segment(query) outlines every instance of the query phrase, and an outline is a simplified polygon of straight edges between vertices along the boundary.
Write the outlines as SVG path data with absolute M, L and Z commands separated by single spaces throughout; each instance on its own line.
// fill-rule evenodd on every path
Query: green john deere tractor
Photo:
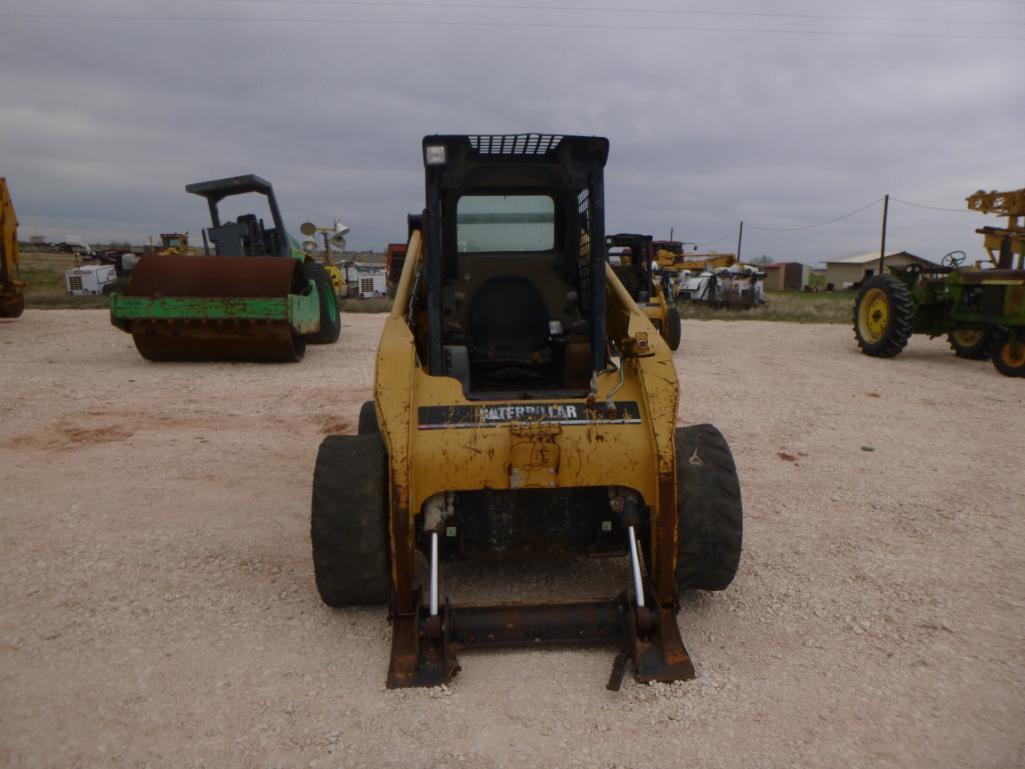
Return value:
M 1006 376 L 1025 377 L 1025 230 L 1017 221 L 1025 215 L 1025 188 L 1012 193 L 978 192 L 968 198 L 968 209 L 1004 214 L 1010 217 L 1006 228 L 985 227 L 976 231 L 984 235 L 991 262 L 990 267 L 964 267 L 965 253 L 960 251 L 948 253 L 937 268 L 925 268 L 915 264 L 904 267 L 891 267 L 888 274 L 878 274 L 866 281 L 859 290 L 854 309 L 854 328 L 858 345 L 865 354 L 877 357 L 893 357 L 902 351 L 913 333 L 922 333 L 934 337 L 944 334 L 958 357 L 981 359 L 991 357 L 995 368 Z

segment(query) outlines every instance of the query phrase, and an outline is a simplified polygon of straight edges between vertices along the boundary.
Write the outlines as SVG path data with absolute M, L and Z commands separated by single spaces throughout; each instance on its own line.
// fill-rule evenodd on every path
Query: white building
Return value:
M 826 283 L 834 286 L 837 290 L 850 287 L 877 273 L 879 269 L 879 252 L 875 251 L 857 255 L 838 260 L 826 261 Z M 904 267 L 910 264 L 918 264 L 924 267 L 936 267 L 935 263 L 904 251 L 886 253 L 884 267 Z

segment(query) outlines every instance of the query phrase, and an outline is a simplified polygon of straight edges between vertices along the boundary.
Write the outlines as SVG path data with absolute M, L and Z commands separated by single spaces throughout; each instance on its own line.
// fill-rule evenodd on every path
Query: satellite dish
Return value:
M 344 236 L 340 234 L 332 236 L 331 242 L 336 248 L 340 250 L 344 250 L 346 243 Z
M 312 237 L 316 234 L 317 230 L 316 225 L 311 222 L 305 222 L 300 225 L 300 232 L 304 235 L 308 237 Z
M 351 228 L 343 224 L 339 220 L 335 220 L 334 225 L 334 230 L 337 236 L 343 236 L 349 233 Z
M 302 250 L 307 254 L 312 254 L 316 252 L 317 246 L 315 241 L 311 240 L 307 240 L 302 243 Z

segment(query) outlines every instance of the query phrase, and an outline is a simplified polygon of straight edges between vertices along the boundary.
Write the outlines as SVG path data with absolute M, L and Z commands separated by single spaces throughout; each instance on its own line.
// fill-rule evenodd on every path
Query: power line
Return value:
M 728 232 L 716 239 L 710 241 L 704 242 L 694 243 L 695 246 L 700 247 L 713 245 L 729 237 L 733 234 L 738 231 L 739 225 L 735 226 Z
M 218 16 L 169 16 L 94 14 L 3 13 L 0 18 L 33 21 L 44 21 L 169 22 L 289 24 L 404 26 L 437 26 L 481 28 L 558 29 L 660 32 L 681 32 L 775 34 L 797 36 L 858 37 L 990 41 L 1025 41 L 1025 36 L 983 35 L 938 33 L 918 33 L 875 31 L 843 31 L 770 28 L 690 26 L 514 22 L 502 22 L 398 19 L 388 20 L 325 18 Z
M 960 4 L 973 6 L 990 5 L 1025 5 L 1025 0 L 912 0 L 921 3 L 933 3 Z
M 745 221 L 745 226 L 753 229 L 778 232 L 787 232 L 811 229 L 823 226 L 840 221 L 863 211 L 881 202 L 884 198 L 880 198 L 854 210 L 834 218 L 814 224 L 780 228 L 772 227 L 767 227 L 751 224 Z
M 200 3 L 215 4 L 294 6 L 383 7 L 419 8 L 427 10 L 446 9 L 473 10 L 501 10 L 588 13 L 624 13 L 650 15 L 727 17 L 740 18 L 776 18 L 829 21 L 947 24 L 955 24 L 989 26 L 1025 26 L 1025 21 L 957 19 L 936 19 L 912 17 L 894 17 L 775 12 L 702 10 L 665 8 L 629 8 L 605 6 L 573 6 L 542 4 L 451 2 L 426 3 L 409 0 L 192 0 Z
M 934 206 L 906 201 L 895 197 L 891 195 L 890 200 L 895 202 L 914 207 L 939 211 L 959 213 L 979 213 L 968 209 L 956 209 Z

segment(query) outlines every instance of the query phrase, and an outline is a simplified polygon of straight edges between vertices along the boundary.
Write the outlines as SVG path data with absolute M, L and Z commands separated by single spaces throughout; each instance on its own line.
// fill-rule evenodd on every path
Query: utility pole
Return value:
M 884 265 L 886 241 L 888 210 L 889 194 L 884 195 L 884 205 L 882 223 L 881 243 L 880 250 L 880 256 L 878 272 L 880 275 L 884 274 Z
M 741 261 L 741 250 L 743 234 L 743 221 L 741 221 L 739 227 L 739 232 L 737 249 L 737 253 L 736 255 L 738 263 Z

